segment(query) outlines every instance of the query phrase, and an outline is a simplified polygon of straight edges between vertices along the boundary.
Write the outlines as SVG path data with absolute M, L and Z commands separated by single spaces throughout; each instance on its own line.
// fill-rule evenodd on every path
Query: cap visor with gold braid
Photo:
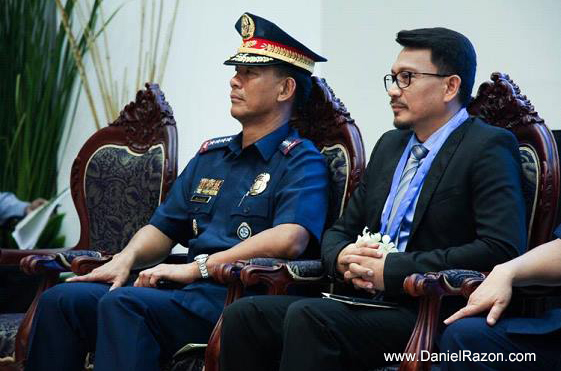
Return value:
M 244 13 L 236 23 L 235 28 L 242 37 L 242 44 L 235 55 L 229 58 L 224 64 L 229 65 L 271 65 L 285 63 L 295 66 L 312 74 L 315 62 L 324 62 L 328 60 L 315 53 L 293 38 L 273 23 L 265 19 L 249 13 Z

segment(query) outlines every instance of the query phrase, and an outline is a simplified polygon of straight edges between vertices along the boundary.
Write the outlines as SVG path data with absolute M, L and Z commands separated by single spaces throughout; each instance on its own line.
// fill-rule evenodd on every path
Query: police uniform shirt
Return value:
M 258 233 L 283 223 L 294 223 L 303 226 L 311 234 L 311 240 L 319 241 L 324 226 L 327 209 L 328 185 L 327 170 L 324 158 L 309 140 L 301 138 L 295 130 L 286 124 L 242 150 L 242 134 L 210 140 L 204 143 L 199 151 L 175 182 L 164 203 L 159 206 L 149 222 L 173 240 L 189 248 L 189 260 L 201 253 L 210 254 L 227 249 Z M 210 314 L 202 302 L 197 310 L 218 318 L 223 304 L 223 288 L 205 281 L 199 281 L 187 286 L 196 291 L 197 286 L 204 285 L 206 290 L 212 289 L 221 291 L 215 293 L 214 307 L 218 306 L 220 311 Z M 179 299 L 185 303 L 190 299 Z M 190 308 L 196 304 L 189 303 Z
M 300 138 L 295 130 L 285 125 L 242 150 L 242 135 L 220 138 L 205 142 L 199 151 L 175 182 L 165 202 L 158 207 L 150 222 L 170 238 L 190 249 L 190 256 L 206 253 L 210 254 L 227 249 L 264 230 L 285 223 L 294 223 L 305 227 L 315 239 L 320 239 L 325 219 L 327 200 L 327 171 L 324 159 L 310 141 Z M 251 195 L 251 190 L 260 175 L 270 179 Z M 238 229 L 244 223 L 250 228 L 239 236 Z

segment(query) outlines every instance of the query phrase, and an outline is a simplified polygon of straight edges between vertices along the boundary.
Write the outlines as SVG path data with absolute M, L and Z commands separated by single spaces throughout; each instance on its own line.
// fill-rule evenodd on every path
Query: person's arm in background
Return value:
M 489 310 L 487 317 L 487 322 L 490 326 L 495 324 L 511 300 L 513 286 L 544 285 L 561 285 L 561 238 L 556 240 L 543 244 L 516 258 L 505 263 L 496 266 L 489 275 L 471 295 L 466 306 L 455 313 L 444 321 L 447 325 L 465 316 L 471 316 Z
M 39 198 L 30 203 L 19 200 L 13 193 L 5 192 L 0 192 L 0 225 L 4 224 L 7 220 L 13 217 L 23 217 L 29 213 L 42 205 L 47 202 L 45 199 Z

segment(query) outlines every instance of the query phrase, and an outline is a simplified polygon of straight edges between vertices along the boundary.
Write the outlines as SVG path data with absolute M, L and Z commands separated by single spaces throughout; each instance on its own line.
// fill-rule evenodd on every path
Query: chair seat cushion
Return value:
M 15 342 L 16 334 L 25 314 L 23 313 L 9 313 L 7 314 L 0 314 L 0 359 L 13 356 L 15 348 Z

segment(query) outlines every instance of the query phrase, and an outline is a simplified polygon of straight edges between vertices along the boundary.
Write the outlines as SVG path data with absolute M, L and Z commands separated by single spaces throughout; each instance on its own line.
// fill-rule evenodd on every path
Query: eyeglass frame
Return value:
M 447 74 L 427 73 L 421 72 L 405 71 L 401 71 L 396 74 L 387 74 L 383 76 L 383 80 L 385 89 L 387 92 L 395 82 L 399 89 L 405 89 L 411 85 L 412 78 L 414 74 L 421 75 L 425 75 L 439 77 L 449 77 L 455 74 Z M 408 78 L 408 82 L 405 86 L 401 86 L 397 77 L 398 75 L 403 73 L 407 73 Z M 387 86 L 386 78 L 391 77 L 391 85 Z

